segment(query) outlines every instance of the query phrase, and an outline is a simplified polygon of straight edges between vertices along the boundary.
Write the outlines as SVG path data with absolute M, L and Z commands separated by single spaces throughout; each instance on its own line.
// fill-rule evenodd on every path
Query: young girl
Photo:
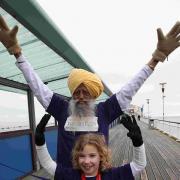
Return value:
M 117 167 L 112 167 L 111 162 L 110 152 L 107 146 L 103 135 L 92 133 L 81 135 L 77 139 L 72 152 L 72 158 L 73 168 L 63 168 L 60 164 L 56 164 L 52 159 L 49 154 L 46 146 L 45 141 L 44 133 L 45 127 L 50 117 L 49 115 L 45 115 L 37 126 L 36 131 L 35 137 L 36 147 L 39 159 L 41 164 L 46 170 L 50 174 L 57 180 L 123 180 L 121 179 L 129 180 L 134 179 L 134 176 L 144 169 L 146 165 L 146 160 L 145 151 L 140 129 L 137 124 L 135 119 L 133 116 L 133 123 L 130 116 L 126 116 L 122 118 L 122 123 L 129 131 L 128 136 L 132 139 L 133 145 L 133 159 L 130 163 L 123 166 Z

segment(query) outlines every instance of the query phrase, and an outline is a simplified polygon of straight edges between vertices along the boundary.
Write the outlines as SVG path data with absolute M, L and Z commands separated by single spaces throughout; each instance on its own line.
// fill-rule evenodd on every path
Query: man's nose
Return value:
M 84 99 L 84 95 L 82 91 L 81 91 L 79 95 L 80 100 L 81 99 Z

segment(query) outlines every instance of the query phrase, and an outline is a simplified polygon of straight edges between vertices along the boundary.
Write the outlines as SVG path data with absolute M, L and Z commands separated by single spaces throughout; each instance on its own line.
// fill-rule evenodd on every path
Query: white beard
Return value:
M 95 104 L 94 100 L 90 100 L 88 101 L 84 104 L 80 104 L 77 100 L 71 99 L 69 103 L 69 112 L 70 116 L 81 117 L 94 117 L 95 115 Z
M 95 105 L 94 101 L 89 101 L 85 104 L 80 104 L 76 101 L 72 99 L 70 102 L 69 107 L 69 111 L 70 115 L 67 119 L 64 127 L 66 131 L 98 131 L 98 125 L 97 118 L 95 115 Z

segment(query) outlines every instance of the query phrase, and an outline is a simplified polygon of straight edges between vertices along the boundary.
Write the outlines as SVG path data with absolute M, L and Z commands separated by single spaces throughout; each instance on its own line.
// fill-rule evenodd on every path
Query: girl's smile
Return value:
M 98 172 L 99 168 L 100 160 L 100 156 L 96 147 L 92 145 L 88 144 L 86 145 L 85 145 L 84 149 L 80 153 L 78 163 L 79 161 L 79 165 L 82 171 L 84 172 L 85 176 L 96 176 Z

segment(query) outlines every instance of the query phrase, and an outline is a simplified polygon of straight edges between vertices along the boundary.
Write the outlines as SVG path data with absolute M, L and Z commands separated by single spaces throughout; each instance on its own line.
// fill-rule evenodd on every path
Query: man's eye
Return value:
M 78 95 L 81 93 L 78 91 L 77 91 L 73 94 Z
M 89 94 L 89 92 L 84 92 L 84 93 L 87 97 Z

